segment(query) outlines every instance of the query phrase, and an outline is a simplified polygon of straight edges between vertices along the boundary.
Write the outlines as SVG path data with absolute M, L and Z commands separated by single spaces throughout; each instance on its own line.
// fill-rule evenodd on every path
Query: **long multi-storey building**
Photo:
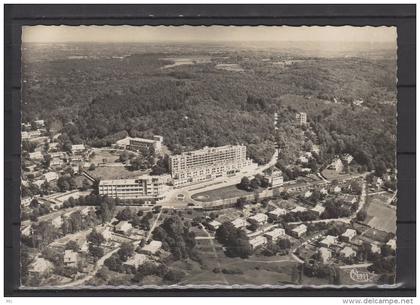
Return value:
M 125 199 L 135 199 L 152 200 L 150 199 L 160 200 L 165 198 L 165 194 L 169 188 L 167 184 L 170 179 L 169 175 L 154 176 L 144 175 L 134 179 L 101 180 L 98 187 L 99 193 L 101 195 L 107 195 L 114 198 Z
M 174 186 L 177 187 L 200 182 L 214 179 L 219 177 L 232 175 L 246 168 L 254 168 L 258 166 L 246 157 L 246 146 L 240 145 L 226 145 L 228 146 L 214 147 L 204 147 L 203 149 L 187 152 L 177 155 L 170 156 L 169 163 Z
M 161 150 L 163 141 L 163 137 L 161 136 L 156 135 L 151 139 L 139 138 L 135 138 L 127 137 L 123 139 L 116 142 L 116 146 L 122 148 L 130 150 L 137 151 L 143 148 L 148 148 L 153 147 L 156 153 L 159 153 Z

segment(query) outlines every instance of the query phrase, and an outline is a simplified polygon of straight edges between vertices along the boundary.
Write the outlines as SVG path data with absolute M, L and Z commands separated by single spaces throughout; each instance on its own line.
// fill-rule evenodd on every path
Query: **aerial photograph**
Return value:
M 24 26 L 22 30 L 21 65 L 21 124 L 20 289 L 111 289 L 117 287 L 134 289 L 303 287 L 310 286 L 376 286 L 391 287 L 395 286 L 397 185 L 396 177 L 397 101 L 397 32 L 395 27 L 264 26 Z

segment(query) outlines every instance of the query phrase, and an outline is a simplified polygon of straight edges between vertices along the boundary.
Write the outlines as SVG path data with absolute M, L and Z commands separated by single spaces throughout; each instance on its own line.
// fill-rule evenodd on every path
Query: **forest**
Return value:
M 358 163 L 369 169 L 378 166 L 395 167 L 396 121 L 396 63 L 392 56 L 382 59 L 356 58 L 304 58 L 290 65 L 284 66 L 274 64 L 284 59 L 280 53 L 260 54 L 254 51 L 223 50 L 218 56 L 197 64 L 176 66 L 169 69 L 161 69 L 169 60 L 162 60 L 169 54 L 151 53 L 133 54 L 121 60 L 114 60 L 109 58 L 61 59 L 38 61 L 24 61 L 23 72 L 25 81 L 22 89 L 23 105 L 23 121 L 31 121 L 38 118 L 46 119 L 50 130 L 63 132 L 65 138 L 72 143 L 83 143 L 94 146 L 107 146 L 128 135 L 146 137 L 156 134 L 163 136 L 165 145 L 174 153 L 203 147 L 230 144 L 247 144 L 249 156 L 259 163 L 266 163 L 273 153 L 276 143 L 281 140 L 286 151 L 285 162 L 295 158 L 302 141 L 302 128 L 294 121 L 295 112 L 306 111 L 311 128 L 315 131 L 314 141 L 320 143 L 327 159 L 336 153 L 348 152 L 354 155 Z M 243 68 L 243 72 L 228 71 L 215 68 L 218 63 L 237 64 Z M 278 129 L 274 129 L 273 118 L 274 111 L 279 113 Z M 355 106 L 352 102 L 360 99 L 364 101 L 363 106 Z M 189 56 L 178 50 L 172 57 Z M 202 56 L 209 55 L 208 50 L 202 50 Z M 271 61 L 261 61 L 268 56 Z

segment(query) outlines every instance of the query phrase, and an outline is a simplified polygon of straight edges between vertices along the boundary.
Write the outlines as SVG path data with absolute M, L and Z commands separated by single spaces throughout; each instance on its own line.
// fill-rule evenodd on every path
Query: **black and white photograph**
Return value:
M 397 27 L 313 26 L 53 26 L 23 26 L 21 52 L 21 129 L 20 284 L 22 289 L 104 289 L 116 287 L 143 288 L 223 288 L 369 286 L 396 287 L 396 254 L 397 168 L 396 164 L 397 116 Z

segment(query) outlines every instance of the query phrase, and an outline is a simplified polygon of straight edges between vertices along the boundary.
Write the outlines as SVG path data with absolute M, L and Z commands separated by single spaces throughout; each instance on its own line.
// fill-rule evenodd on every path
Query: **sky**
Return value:
M 51 43 L 82 42 L 195 42 L 210 41 L 208 42 L 225 41 L 243 42 L 248 41 L 293 41 L 330 42 L 375 42 L 396 43 L 397 33 L 395 27 L 361 27 L 343 26 L 339 27 L 323 26 L 302 26 L 298 27 L 282 26 L 212 26 L 208 27 L 204 26 L 44 26 L 39 25 L 35 26 L 24 26 L 22 30 L 22 42 Z

